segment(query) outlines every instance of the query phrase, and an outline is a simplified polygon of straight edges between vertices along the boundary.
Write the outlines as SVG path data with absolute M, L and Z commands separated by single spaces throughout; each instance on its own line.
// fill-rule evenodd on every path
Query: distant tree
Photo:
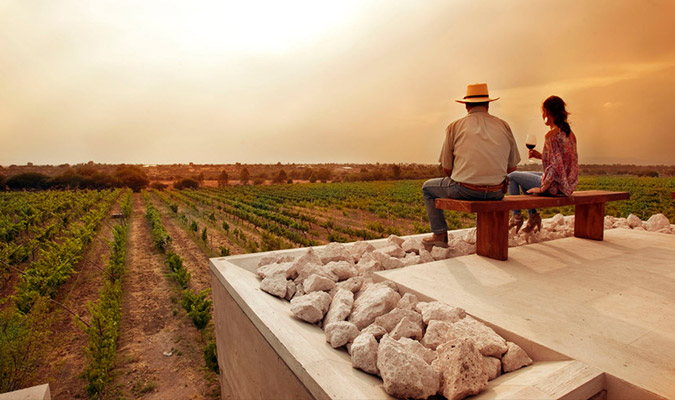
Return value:
M 218 186 L 221 187 L 227 186 L 229 183 L 229 178 L 228 174 L 226 170 L 222 170 L 219 175 L 218 178 Z
M 250 179 L 250 174 L 247 168 L 245 166 L 241 171 L 239 180 L 241 184 L 246 185 L 247 185 Z
M 316 174 L 312 172 L 308 179 L 310 183 L 315 183 L 317 180 Z
M 288 180 L 287 173 L 284 171 L 286 170 L 281 169 L 279 172 L 279 173 L 273 180 L 274 183 L 284 183 Z
M 255 185 L 259 185 L 264 183 L 265 181 L 265 179 L 261 177 L 257 177 L 253 180 L 253 184 Z
M 0 174 L 0 191 L 4 191 L 5 190 L 5 186 L 6 178 L 3 174 Z
M 394 179 L 400 179 L 401 175 L 401 167 L 397 164 L 393 164 L 392 170 Z
M 205 177 L 203 172 L 200 172 L 196 177 L 195 179 L 201 184 L 204 181 Z
M 307 168 L 307 169 L 303 171 L 302 175 L 302 179 L 309 180 L 312 175 L 314 172 L 312 168 Z
M 168 186 L 167 184 L 160 182 L 154 182 L 149 186 L 153 189 L 158 190 L 163 190 L 167 188 Z
M 174 188 L 179 189 L 198 189 L 199 187 L 199 183 L 197 180 L 190 178 L 180 179 L 179 181 L 174 183 Z
M 330 169 L 323 167 L 325 168 L 320 168 L 317 173 L 317 177 L 321 182 L 325 183 L 330 179 L 332 175 L 332 171 Z
M 114 170 L 113 176 L 118 179 L 121 185 L 131 188 L 135 192 L 140 192 L 141 190 L 149 185 L 149 180 L 146 173 L 138 166 L 128 165 L 121 165 Z
M 39 173 L 32 172 L 28 173 L 24 173 L 15 175 L 7 178 L 6 183 L 7 187 L 13 190 L 32 189 L 37 189 L 41 190 L 51 188 L 51 179 L 49 176 Z

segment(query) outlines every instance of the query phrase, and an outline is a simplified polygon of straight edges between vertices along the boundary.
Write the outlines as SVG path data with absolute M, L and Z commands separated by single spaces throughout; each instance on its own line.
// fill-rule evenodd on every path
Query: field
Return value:
M 428 232 L 428 225 L 421 195 L 422 180 L 397 181 L 235 186 L 194 190 L 153 190 L 135 194 L 128 190 L 16 192 L 0 193 L 0 328 L 0 392 L 48 382 L 55 398 L 218 398 L 220 394 L 214 358 L 208 263 L 209 257 L 323 244 L 333 241 L 343 242 Z M 612 177 L 583 177 L 578 188 L 630 191 L 632 200 L 607 204 L 607 215 L 626 217 L 630 212 L 645 220 L 659 211 L 675 222 L 675 206 L 670 194 L 675 188 L 675 179 Z M 473 214 L 445 213 L 451 230 L 474 225 Z M 544 216 L 574 213 L 571 207 L 541 210 Z

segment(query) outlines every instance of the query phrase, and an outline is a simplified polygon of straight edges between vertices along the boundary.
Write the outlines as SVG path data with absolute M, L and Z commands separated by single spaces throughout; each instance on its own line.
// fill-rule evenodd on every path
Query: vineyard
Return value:
M 421 194 L 422 180 L 376 182 L 242 186 L 188 190 L 150 190 L 137 195 L 128 190 L 100 190 L 23 192 L 0 193 L 0 393 L 48 381 L 55 397 L 136 398 L 152 393 L 158 398 L 218 398 L 217 366 L 213 337 L 208 262 L 209 257 L 318 245 L 330 242 L 348 242 L 428 232 L 429 228 Z M 632 213 L 643 219 L 660 212 L 675 222 L 675 205 L 670 193 L 675 190 L 675 179 L 659 178 L 582 177 L 579 190 L 600 189 L 631 192 L 631 200 L 607 204 L 607 215 L 626 217 Z M 473 214 L 449 212 L 445 214 L 450 229 L 469 227 L 475 222 Z M 542 209 L 543 216 L 574 213 L 572 207 Z

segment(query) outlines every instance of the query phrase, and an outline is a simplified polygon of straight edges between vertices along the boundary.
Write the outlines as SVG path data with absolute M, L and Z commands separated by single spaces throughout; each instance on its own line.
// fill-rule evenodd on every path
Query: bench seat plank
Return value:
M 558 197 L 525 195 L 505 196 L 503 200 L 499 201 L 460 200 L 443 198 L 436 199 L 436 208 L 447 210 L 461 211 L 466 212 L 481 212 L 506 211 L 518 209 L 541 208 L 583 204 L 588 204 L 611 201 L 624 200 L 629 198 L 629 192 L 614 192 L 598 190 L 575 192 L 571 197 Z

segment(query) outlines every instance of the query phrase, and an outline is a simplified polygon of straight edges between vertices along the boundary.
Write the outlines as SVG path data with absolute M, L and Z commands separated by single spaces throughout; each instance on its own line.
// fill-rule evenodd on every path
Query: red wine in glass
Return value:
M 536 146 L 536 136 L 533 134 L 528 134 L 526 138 L 526 147 L 531 150 L 533 150 Z M 530 163 L 536 162 L 531 158 L 529 159 Z

